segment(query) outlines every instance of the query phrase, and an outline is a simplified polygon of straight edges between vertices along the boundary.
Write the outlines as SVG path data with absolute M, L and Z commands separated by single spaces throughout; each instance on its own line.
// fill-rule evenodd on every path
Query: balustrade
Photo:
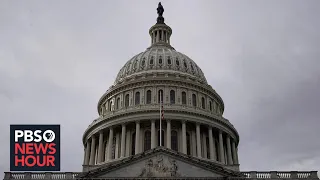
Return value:
M 238 180 L 249 179 L 319 179 L 317 175 L 317 171 L 310 171 L 308 172 L 304 171 L 298 172 L 300 171 L 280 171 L 262 172 L 252 171 L 250 172 L 241 172 L 244 176 L 243 178 L 239 177 L 228 177 L 228 179 Z M 13 179 L 25 179 L 32 180 L 51 179 L 58 180 L 77 179 L 77 176 L 82 172 L 5 172 L 4 180 Z M 183 179 L 219 179 L 224 180 L 224 178 L 201 178 L 183 177 Z M 119 179 L 138 179 L 136 178 L 128 178 L 125 177 L 121 178 L 116 178 Z M 104 179 L 109 179 L 107 178 L 101 178 L 101 180 Z M 140 179 L 146 179 L 144 178 L 137 178 Z M 96 178 L 94 179 L 98 179 L 100 178 Z M 152 179 L 156 179 L 158 178 L 154 178 Z

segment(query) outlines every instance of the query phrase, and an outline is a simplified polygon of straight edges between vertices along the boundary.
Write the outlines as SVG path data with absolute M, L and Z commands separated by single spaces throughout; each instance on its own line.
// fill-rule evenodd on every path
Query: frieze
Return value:
M 168 157 L 165 157 L 161 155 L 159 155 L 155 157 L 157 158 L 151 158 L 145 161 L 145 165 L 142 169 L 140 174 L 139 177 L 178 177 L 182 176 L 178 173 L 178 166 L 175 160 Z

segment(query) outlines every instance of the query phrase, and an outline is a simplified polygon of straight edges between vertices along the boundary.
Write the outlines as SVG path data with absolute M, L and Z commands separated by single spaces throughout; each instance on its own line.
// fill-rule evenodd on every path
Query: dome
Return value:
M 129 79 L 134 76 L 141 76 L 145 74 L 151 74 L 159 72 L 176 74 L 181 76 L 185 76 L 195 80 L 199 82 L 207 84 L 206 79 L 202 71 L 199 67 L 194 61 L 184 54 L 177 51 L 174 48 L 166 46 L 152 46 L 145 51 L 138 54 L 132 58 L 128 61 L 126 63 L 120 70 L 117 76 L 115 83 L 116 84 L 120 83 L 127 79 Z
M 175 50 L 170 44 L 171 28 L 165 24 L 161 12 L 161 4 L 159 4 L 159 14 L 156 24 L 149 29 L 149 34 L 151 38 L 151 44 L 145 51 L 138 54 L 125 63 L 118 73 L 114 83 L 101 97 L 97 106 L 99 117 L 90 124 L 84 133 L 83 140 L 85 148 L 84 171 L 99 167 L 106 164 L 124 160 L 154 150 L 159 147 L 163 147 L 172 150 L 172 152 L 186 155 L 230 169 L 239 171 L 239 164 L 237 154 L 237 149 L 239 142 L 239 134 L 231 122 L 223 117 L 224 105 L 222 98 L 217 93 L 208 83 L 202 71 L 196 63 L 186 55 Z

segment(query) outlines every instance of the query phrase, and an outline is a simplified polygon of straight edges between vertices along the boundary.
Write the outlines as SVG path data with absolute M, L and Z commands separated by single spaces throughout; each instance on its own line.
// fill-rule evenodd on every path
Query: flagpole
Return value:
M 162 99 L 161 90 L 160 93 L 160 146 L 162 146 L 162 138 L 161 134 L 162 136 L 162 130 L 161 132 L 162 128 L 161 126 L 162 112 Z

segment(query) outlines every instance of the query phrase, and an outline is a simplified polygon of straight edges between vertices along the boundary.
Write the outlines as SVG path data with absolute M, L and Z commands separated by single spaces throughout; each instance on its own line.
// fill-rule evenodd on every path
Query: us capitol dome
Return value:
M 159 16 L 156 24 L 149 29 L 151 44 L 145 51 L 136 55 L 126 62 L 119 72 L 114 83 L 100 99 L 97 108 L 100 116 L 88 127 L 83 136 L 83 143 L 85 147 L 84 166 L 90 168 L 106 163 L 118 161 L 134 155 L 152 150 L 160 146 L 185 156 L 193 157 L 197 159 L 215 163 L 232 170 L 239 171 L 237 147 L 239 143 L 239 135 L 235 128 L 228 120 L 223 117 L 224 105 L 223 100 L 213 88 L 208 84 L 204 74 L 201 69 L 193 60 L 170 45 L 170 38 L 173 30 L 164 22 L 164 17 Z M 163 112 L 163 118 L 159 115 Z M 161 101 L 163 108 L 161 112 Z
M 224 108 L 224 102 L 217 92 L 209 85 L 201 68 L 188 56 L 175 50 L 170 43 L 170 38 L 173 30 L 164 22 L 162 6 L 160 2 L 157 9 L 158 13 L 157 23 L 149 29 L 151 44 L 147 49 L 128 60 L 119 71 L 114 83 L 101 97 L 97 106 L 99 117 L 92 122 L 85 131 L 82 138 L 84 149 L 83 168 L 82 172 L 36 173 L 26 173 L 22 174 L 9 172 L 5 172 L 5 179 L 124 179 L 147 179 L 151 178 L 180 179 L 216 179 L 223 180 L 227 178 L 236 180 L 253 179 L 319 179 L 316 171 L 303 172 L 293 171 L 283 172 L 279 171 L 263 172 L 252 171 L 248 172 L 240 172 L 238 156 L 239 134 L 231 122 L 223 117 Z

